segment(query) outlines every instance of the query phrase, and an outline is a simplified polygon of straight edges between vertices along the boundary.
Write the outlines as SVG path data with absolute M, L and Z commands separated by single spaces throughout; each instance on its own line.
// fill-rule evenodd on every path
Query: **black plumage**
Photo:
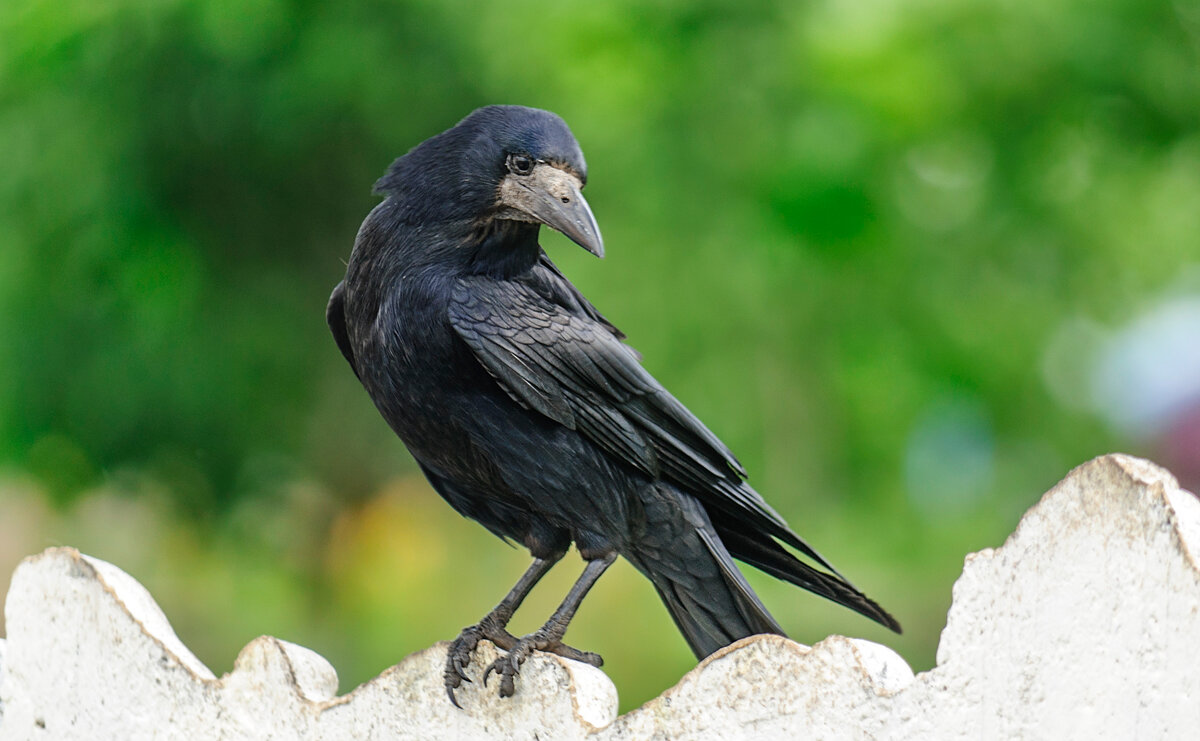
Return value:
M 842 604 L 897 631 L 897 622 L 835 571 L 746 482 L 743 467 L 721 441 L 646 372 L 622 335 L 562 275 L 537 243 L 540 224 L 552 226 L 599 256 L 603 251 L 599 231 L 580 190 L 586 181 L 585 157 L 565 123 L 552 113 L 514 105 L 479 108 L 456 126 L 421 144 L 395 162 L 375 188 L 386 197 L 362 223 L 344 280 L 331 295 L 326 317 L 339 347 L 384 417 L 409 449 L 436 490 L 460 513 L 529 548 L 535 562 L 504 601 L 478 625 L 465 630 L 451 647 L 445 679 L 452 698 L 478 639 L 489 638 L 510 653 L 487 671 L 501 674 L 501 694 L 512 694 L 514 676 L 531 649 L 547 650 L 599 664 L 599 658 L 560 643 L 567 624 L 588 588 L 619 553 L 650 579 L 697 658 L 751 633 L 783 633 L 734 564 L 734 558 Z M 518 640 L 504 626 L 529 589 L 573 544 L 588 563 L 583 576 L 544 628 Z M 814 563 L 801 560 L 784 546 L 794 548 Z

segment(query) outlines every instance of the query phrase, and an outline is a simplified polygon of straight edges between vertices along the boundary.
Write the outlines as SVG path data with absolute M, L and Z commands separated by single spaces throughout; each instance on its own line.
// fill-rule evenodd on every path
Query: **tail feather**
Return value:
M 696 656 L 702 658 L 731 643 L 747 636 L 764 633 L 785 634 L 755 594 L 719 537 L 702 506 L 688 495 L 672 491 L 658 491 L 667 495 L 646 503 L 647 517 L 652 525 L 647 531 L 660 537 L 640 540 L 626 557 L 651 580 L 677 626 Z
M 889 613 L 860 591 L 840 574 L 823 572 L 798 559 L 771 538 L 746 532 L 732 524 L 722 523 L 716 528 L 719 536 L 734 557 L 775 577 L 789 582 L 851 609 L 898 633 L 902 632 L 900 624 Z
M 641 501 L 646 526 L 624 554 L 631 563 L 650 579 L 681 633 L 697 657 L 702 658 L 735 641 L 751 635 L 766 633 L 786 634 L 759 599 L 735 563 L 735 558 L 770 574 L 851 609 L 899 633 L 899 622 L 829 566 L 829 573 L 800 560 L 770 535 L 751 531 L 750 526 L 735 520 L 720 519 L 714 524 L 704 506 L 692 496 L 661 483 L 645 491 Z

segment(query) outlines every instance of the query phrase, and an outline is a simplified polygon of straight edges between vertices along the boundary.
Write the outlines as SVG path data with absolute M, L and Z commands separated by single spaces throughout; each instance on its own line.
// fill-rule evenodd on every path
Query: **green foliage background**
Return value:
M 1116 448 L 1152 455 L 1152 441 L 1121 438 L 1069 392 L 1077 379 L 1047 379 L 1046 347 L 1064 321 L 1117 327 L 1173 284 L 1196 259 L 1200 209 L 1200 9 L 1182 0 L 712 2 L 380 0 L 17 0 L 0 5 L 0 572 L 41 547 L 67 542 L 114 561 L 152 588 L 184 640 L 217 672 L 228 670 L 239 647 L 262 632 L 302 643 L 330 657 L 348 688 L 481 616 L 517 578 L 526 558 L 450 512 L 426 486 L 339 356 L 324 326 L 323 307 L 373 198 L 369 186 L 393 158 L 483 104 L 507 101 L 552 109 L 568 120 L 589 158 L 589 197 L 611 256 L 599 263 L 555 234 L 543 239 L 553 258 L 642 351 L 647 367 L 733 447 L 768 500 L 907 627 L 901 638 L 793 588 L 755 577 L 765 601 L 799 641 L 845 632 L 892 644 L 918 669 L 929 667 L 964 553 L 1001 542 L 1026 507 L 1076 463 Z M 694 662 L 649 587 L 625 566 L 603 580 L 571 629 L 571 642 L 604 653 L 627 708 L 673 684 Z M 579 570 L 569 559 L 522 612 L 518 628 L 538 625 Z

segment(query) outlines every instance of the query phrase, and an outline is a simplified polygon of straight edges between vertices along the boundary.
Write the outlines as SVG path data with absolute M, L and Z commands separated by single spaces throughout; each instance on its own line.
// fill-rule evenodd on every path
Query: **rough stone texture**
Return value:
M 376 739 L 491 738 L 591 739 L 702 738 L 946 739 L 1007 738 L 1196 738 L 1200 710 L 1200 500 L 1178 488 L 1171 475 L 1145 461 L 1114 454 L 1081 465 L 1030 510 L 1004 546 L 968 556 L 938 653 L 938 667 L 916 676 L 899 656 L 881 645 L 834 635 L 810 648 L 776 636 L 750 637 L 711 656 L 660 697 L 617 719 L 615 688 L 598 669 L 539 653 L 523 669 L 515 697 L 505 701 L 476 681 L 460 690 L 461 712 L 450 705 L 440 684 L 446 643 L 417 653 L 343 697 L 335 697 L 337 677 L 329 662 L 307 649 L 267 636 L 243 648 L 231 673 L 218 679 L 182 645 L 145 589 L 114 566 L 61 547 L 27 559 L 16 571 L 7 600 L 8 641 L 0 641 L 0 739 Z M 471 668 L 476 677 L 497 652 L 485 643 Z
M 6 605 L 9 650 L 0 695 L 6 705 L 0 739 L 318 739 L 543 738 L 580 738 L 614 720 L 617 700 L 614 686 L 601 671 L 586 665 L 538 655 L 527 664 L 517 696 L 506 702 L 474 683 L 459 693 L 464 712 L 451 707 L 442 685 L 445 643 L 415 654 L 344 697 L 334 698 L 338 676 L 326 660 L 308 649 L 270 637 L 260 637 L 243 648 L 231 673 L 218 679 L 181 644 L 143 587 L 113 566 L 68 548 L 55 548 L 25 560 L 14 575 Z M 478 658 L 488 662 L 498 654 L 490 645 L 482 647 Z

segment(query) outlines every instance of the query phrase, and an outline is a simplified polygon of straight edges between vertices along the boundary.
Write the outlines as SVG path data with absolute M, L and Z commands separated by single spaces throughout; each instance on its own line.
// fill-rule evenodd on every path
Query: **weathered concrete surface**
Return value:
M 181 644 L 143 587 L 113 566 L 68 548 L 55 548 L 28 559 L 16 570 L 6 604 L 9 649 L 0 694 L 6 706 L 0 739 L 328 739 L 535 738 L 580 738 L 614 720 L 617 700 L 614 686 L 594 667 L 538 655 L 527 664 L 517 696 L 506 702 L 474 683 L 458 693 L 465 712 L 451 707 L 441 683 L 446 644 L 420 651 L 344 697 L 334 698 L 338 676 L 325 659 L 305 648 L 270 637 L 260 637 L 241 650 L 232 672 L 218 679 Z M 478 652 L 479 659 L 490 662 L 498 653 L 488 644 Z
M 323 657 L 275 638 L 261 637 L 244 648 L 230 674 L 217 679 L 181 644 L 145 589 L 117 568 L 68 549 L 52 549 L 26 560 L 15 573 L 6 606 L 9 640 L 0 642 L 0 739 L 347 739 L 518 738 L 571 739 L 716 738 L 937 739 L 1016 738 L 1197 738 L 1200 720 L 1200 500 L 1179 489 L 1168 472 L 1128 456 L 1105 456 L 1078 468 L 1030 510 L 1004 546 L 968 556 L 938 653 L 938 667 L 916 676 L 895 653 L 877 644 L 834 636 L 810 648 L 773 635 L 746 639 L 713 655 L 660 697 L 617 719 L 615 688 L 598 669 L 540 654 L 525 665 L 515 697 L 505 701 L 476 682 L 461 689 L 462 712 L 449 705 L 440 682 L 446 643 L 417 653 L 344 697 L 335 697 L 337 675 Z M 475 677 L 497 652 L 484 644 L 471 668 Z

